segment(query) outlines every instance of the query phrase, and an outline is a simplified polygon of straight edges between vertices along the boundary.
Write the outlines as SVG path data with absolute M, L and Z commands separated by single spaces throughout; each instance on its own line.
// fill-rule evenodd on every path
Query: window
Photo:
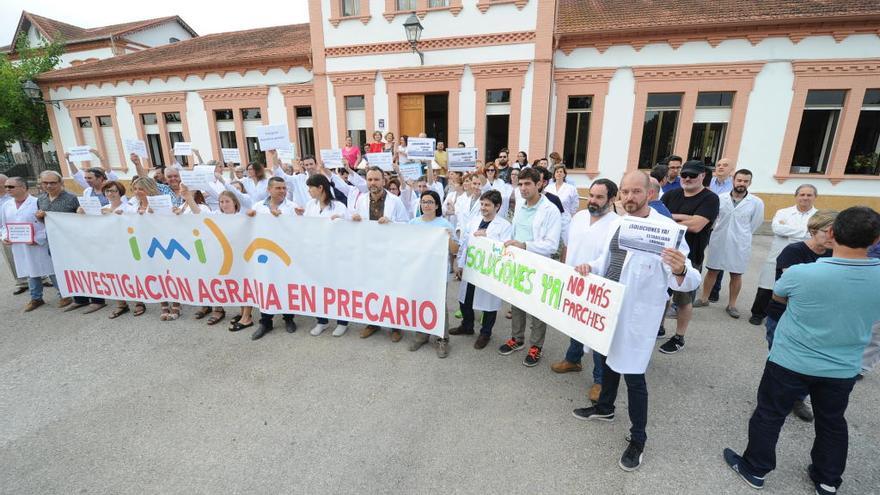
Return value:
M 506 90 L 491 90 L 487 91 L 487 104 L 491 104 L 510 103 L 510 90 L 504 89 Z
M 98 116 L 97 119 L 100 127 L 112 127 L 112 118 L 109 116 Z
M 219 131 L 220 144 L 221 148 L 237 148 L 236 135 L 234 131 Z
M 181 40 L 175 37 L 170 37 L 169 40 L 169 44 L 177 43 Z
M 163 166 L 165 165 L 160 136 L 157 134 L 147 134 L 147 142 L 146 142 L 151 161 L 156 166 Z
M 166 123 L 181 123 L 181 116 L 180 112 L 165 112 L 164 114 L 164 118 Z
M 141 114 L 141 118 L 143 126 L 144 125 L 153 125 L 157 124 L 157 118 L 156 114 Z
M 261 110 L 258 108 L 248 108 L 241 110 L 243 120 L 261 120 Z
M 865 95 L 845 171 L 845 174 L 880 175 L 880 89 L 868 89 Z
M 415 10 L 416 8 L 416 0 L 396 0 L 397 9 L 398 11 Z
M 214 113 L 216 121 L 230 121 L 234 120 L 234 114 L 232 110 L 227 109 L 223 110 L 215 110 Z
M 697 107 L 721 107 L 730 108 L 732 105 L 734 92 L 699 92 L 697 100 Z
M 299 152 L 299 156 L 315 155 L 314 133 L 312 119 L 312 110 L 310 106 L 295 107 L 294 112 L 296 116 L 296 122 L 298 138 Z
M 345 96 L 345 110 L 365 110 L 365 100 L 364 96 Z
M 343 17 L 351 16 L 355 16 L 359 15 L 359 0 L 341 0 L 342 14 Z
M 723 155 L 726 136 L 734 96 L 734 92 L 699 92 L 697 101 L 688 149 L 688 159 L 700 160 L 712 167 Z
M 429 0 L 428 5 L 429 8 L 433 8 L 446 7 L 448 6 L 448 0 Z
M 807 95 L 806 101 L 796 143 L 790 173 L 825 173 L 827 169 L 839 119 L 846 95 L 846 90 L 810 90 Z
M 569 96 L 566 116 L 563 155 L 563 162 L 567 168 L 586 168 L 586 161 L 592 100 L 592 96 Z
M 90 118 L 86 117 L 79 117 L 77 120 L 80 128 L 92 128 L 92 123 Z
M 168 132 L 171 150 L 173 150 L 175 143 L 180 142 L 186 141 L 182 132 Z M 175 156 L 175 158 L 180 164 L 185 166 L 188 165 L 188 157 L 184 156 Z
M 295 107 L 295 114 L 297 118 L 307 118 L 305 117 L 311 118 L 312 116 L 312 110 L 310 106 L 306 106 L 308 107 Z
M 649 168 L 673 153 L 676 131 L 680 109 L 682 93 L 654 93 L 648 95 L 647 104 L 638 164 L 639 168 Z
M 266 161 L 264 152 L 262 152 L 259 146 L 259 142 L 257 137 L 250 137 L 246 137 L 248 160 L 250 162 L 258 162 L 265 165 Z

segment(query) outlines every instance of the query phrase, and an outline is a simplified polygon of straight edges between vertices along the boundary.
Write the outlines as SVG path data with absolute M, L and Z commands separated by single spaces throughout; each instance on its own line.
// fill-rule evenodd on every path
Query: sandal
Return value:
M 243 324 L 238 321 L 231 324 L 228 329 L 231 332 L 237 332 L 244 329 L 252 327 L 254 324 L 253 320 L 247 324 Z
M 166 321 L 170 320 L 171 315 L 169 306 L 165 305 L 161 307 L 160 321 Z
M 194 314 L 194 318 L 198 320 L 203 318 L 208 315 L 212 311 L 211 307 L 202 307 Z
M 239 322 L 241 320 L 242 316 L 241 314 L 237 314 L 239 315 L 235 315 L 230 321 L 230 327 L 231 325 L 231 324 Z
M 224 309 L 219 311 L 214 311 L 212 315 L 208 318 L 207 323 L 209 325 L 214 325 L 223 320 L 226 315 Z
M 134 306 L 134 311 L 133 309 L 132 315 L 136 317 L 141 315 L 145 313 L 146 309 L 145 304 L 141 303 L 136 303 Z
M 181 309 L 179 304 L 175 305 L 172 305 L 171 309 L 170 307 L 170 312 L 167 318 L 167 321 L 172 321 L 177 320 L 180 316 L 180 309 Z
M 130 311 L 130 309 L 128 305 L 124 305 L 126 306 L 121 306 L 116 308 L 111 314 L 108 319 L 114 319 Z

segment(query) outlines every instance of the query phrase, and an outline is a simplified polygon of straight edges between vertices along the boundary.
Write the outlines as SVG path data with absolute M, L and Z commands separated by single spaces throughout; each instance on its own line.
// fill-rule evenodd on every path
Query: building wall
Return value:
M 65 51 L 60 58 L 60 63 L 55 67 L 59 69 L 71 66 L 73 61 L 84 61 L 90 59 L 106 59 L 114 56 L 111 48 L 106 47 L 104 48 L 99 48 L 75 51 Z
M 168 44 L 171 37 L 181 40 L 191 39 L 192 35 L 186 30 L 176 21 L 172 21 L 155 26 L 126 36 L 126 38 L 134 42 L 152 47 Z

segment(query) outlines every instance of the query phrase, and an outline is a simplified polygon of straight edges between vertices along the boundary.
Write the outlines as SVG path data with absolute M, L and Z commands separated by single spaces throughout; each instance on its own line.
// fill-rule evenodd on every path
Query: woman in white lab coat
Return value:
M 463 176 L 462 183 L 464 193 L 459 196 L 454 206 L 454 210 L 456 217 L 456 221 L 454 225 L 456 237 L 461 238 L 462 231 L 469 225 L 472 219 L 479 216 L 480 195 L 482 182 L 479 175 L 475 173 L 468 173 Z
M 476 287 L 472 284 L 462 281 L 459 285 L 458 299 L 462 316 L 462 321 L 459 327 L 450 330 L 450 335 L 468 335 L 473 334 L 475 321 L 474 310 L 482 311 L 480 335 L 473 346 L 477 349 L 483 349 L 489 342 L 498 311 L 502 303 L 501 299 L 482 289 Z M 496 190 L 491 190 L 482 194 L 480 198 L 480 216 L 473 218 L 468 226 L 462 232 L 460 248 L 458 252 L 456 268 L 456 276 L 460 279 L 465 265 L 467 248 L 470 242 L 476 237 L 483 236 L 503 243 L 511 238 L 512 232 L 512 226 L 507 220 L 498 214 L 502 203 L 501 193 Z
M 241 180 L 246 192 L 255 204 L 268 198 L 268 175 L 266 172 L 265 166 L 257 162 L 252 162 L 247 167 L 247 176 Z
M 553 170 L 553 179 L 547 187 L 546 190 L 556 195 L 560 200 L 565 211 L 573 217 L 577 212 L 579 204 L 579 199 L 577 189 L 572 185 L 566 182 L 567 175 L 567 171 L 564 166 L 560 165 Z

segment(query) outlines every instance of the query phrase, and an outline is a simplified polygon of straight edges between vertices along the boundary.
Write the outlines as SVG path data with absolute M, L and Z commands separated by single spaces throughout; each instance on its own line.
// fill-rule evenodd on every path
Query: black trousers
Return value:
M 473 302 L 475 290 L 475 286 L 468 283 L 466 287 L 465 301 L 459 305 L 462 315 L 462 319 L 461 328 L 471 330 L 473 330 L 475 323 L 475 315 L 473 307 Z M 496 320 L 497 315 L 497 311 L 484 311 L 483 314 L 480 333 L 484 335 L 490 336 Z
M 842 475 L 845 469 L 848 449 L 848 426 L 844 416 L 855 381 L 855 377 L 843 379 L 818 377 L 800 374 L 767 360 L 758 390 L 757 405 L 749 422 L 749 436 L 748 445 L 743 455 L 745 469 L 753 475 L 761 477 L 776 468 L 775 449 L 781 429 L 796 400 L 801 400 L 808 392 L 811 398 L 814 417 L 815 438 L 811 452 L 812 468 L 810 475 L 813 481 L 838 488 L 842 482 Z
M 101 298 L 92 298 L 80 296 L 74 296 L 74 303 L 79 304 L 105 304 L 105 300 Z
M 624 374 L 624 378 L 626 383 L 628 395 L 628 411 L 631 424 L 631 440 L 644 445 L 647 439 L 646 432 L 648 409 L 648 392 L 644 374 Z M 602 388 L 596 408 L 599 412 L 604 413 L 614 412 L 615 408 L 614 403 L 617 396 L 621 375 L 607 365 L 606 357 L 594 352 L 594 356 L 599 356 L 603 367 L 602 376 Z
M 752 316 L 763 318 L 766 317 L 766 309 L 772 297 L 773 290 L 758 287 L 751 309 Z
M 259 324 L 268 328 L 273 328 L 273 317 L 276 315 L 261 312 L 259 322 Z M 290 321 L 294 319 L 294 314 L 283 314 L 283 321 Z

